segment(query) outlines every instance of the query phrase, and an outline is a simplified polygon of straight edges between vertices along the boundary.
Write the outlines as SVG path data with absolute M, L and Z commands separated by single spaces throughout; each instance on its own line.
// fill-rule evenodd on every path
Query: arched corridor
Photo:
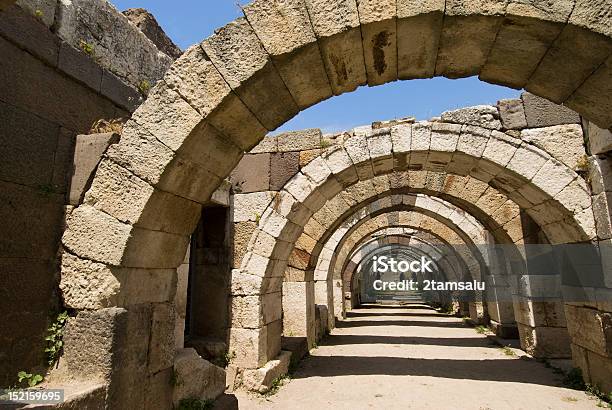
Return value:
M 145 102 L 129 111 L 119 129 L 88 140 L 69 172 L 80 176 L 60 219 L 51 224 L 58 232 L 51 255 L 45 255 L 52 302 L 31 299 L 41 312 L 50 305 L 65 312 L 59 331 L 47 338 L 55 355 L 43 368 L 45 386 L 76 387 L 66 406 L 100 409 L 182 409 L 189 399 L 206 406 L 224 394 L 238 394 L 242 408 L 315 408 L 321 406 L 399 408 L 590 408 L 597 404 L 583 393 L 563 387 L 559 376 L 538 361 L 560 360 L 564 371 L 582 381 L 581 386 L 605 395 L 612 390 L 612 45 L 611 0 L 255 0 L 241 8 L 244 15 L 183 52 L 150 90 L 143 78 L 129 88 L 148 89 Z M 310 106 L 360 87 L 431 77 L 471 78 L 526 91 L 519 98 L 447 111 L 427 120 L 390 119 L 326 135 L 318 128 L 273 135 L 276 129 Z M 0 256 L 22 260 L 31 256 L 32 242 L 13 248 L 9 239 Z M 66 63 L 65 39 L 53 37 L 58 55 L 42 57 L 45 67 Z M 29 282 L 12 272 L 5 293 L 22 297 Z M 401 258 L 410 271 L 376 270 L 383 258 Z M 247 395 L 273 392 L 290 368 L 294 378 L 269 401 Z M 398 289 L 397 283 L 441 283 L 440 289 Z M 517 350 L 498 349 L 491 341 L 511 339 Z M 10 40 L 32 54 L 30 36 Z M 4 336 L 3 355 L 20 343 Z M 103 71 L 98 79 L 75 79 L 103 88 Z M 77 42 L 84 53 L 94 58 L 89 43 Z M 11 203 L 7 222 L 21 206 Z M 0 23 L 16 25 L 0 11 Z

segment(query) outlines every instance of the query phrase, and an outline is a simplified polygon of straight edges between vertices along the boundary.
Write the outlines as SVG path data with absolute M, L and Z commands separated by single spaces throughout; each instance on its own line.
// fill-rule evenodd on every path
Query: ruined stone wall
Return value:
M 152 84 L 161 77 L 173 60 L 164 54 L 120 13 L 104 1 L 20 0 L 0 11 L 0 190 L 0 216 L 3 226 L 0 241 L 0 276 L 2 283 L 0 307 L 4 319 L 0 325 L 0 386 L 14 383 L 18 370 L 32 370 L 43 363 L 43 335 L 49 319 L 61 307 L 56 291 L 60 273 L 56 256 L 61 235 L 73 168 L 73 156 L 76 135 L 87 133 L 94 121 L 128 116 L 142 101 L 146 83 Z

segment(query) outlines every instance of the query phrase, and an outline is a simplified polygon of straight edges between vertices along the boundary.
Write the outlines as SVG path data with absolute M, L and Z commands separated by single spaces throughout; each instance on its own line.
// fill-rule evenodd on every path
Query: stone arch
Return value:
M 384 251 L 388 247 L 396 245 L 403 245 L 411 249 L 416 243 L 417 247 L 412 250 L 422 254 L 439 266 L 436 271 L 437 275 L 427 275 L 431 279 L 440 280 L 461 279 L 454 268 L 461 265 L 457 264 L 456 255 L 448 260 L 449 256 L 446 252 L 450 249 L 452 254 L 452 249 L 444 239 L 437 234 L 418 230 L 411 233 L 398 234 L 396 229 L 406 230 L 407 226 L 385 228 L 374 232 L 387 231 L 385 235 L 370 238 L 357 247 L 347 260 L 345 264 L 347 268 L 342 274 L 346 291 L 344 304 L 348 309 L 357 306 L 355 299 L 356 292 L 355 281 L 356 274 L 363 262 L 379 251 Z M 346 293 L 351 295 L 350 301 L 346 300 Z M 448 249 L 439 249 L 440 245 L 448 247 Z
M 473 230 L 478 221 L 471 222 L 460 219 L 446 219 L 459 209 L 449 204 L 437 203 L 439 209 L 443 205 L 451 208 L 439 214 L 426 208 L 431 202 L 421 201 L 417 207 L 413 205 L 415 196 L 411 194 L 392 194 L 400 201 L 385 201 L 386 197 L 370 203 L 366 213 L 357 211 L 344 219 L 347 228 L 338 231 L 341 235 L 331 235 L 319 251 L 312 251 L 311 258 L 316 260 L 316 269 L 321 269 L 321 276 L 309 273 L 297 280 L 309 281 L 314 280 L 315 294 L 314 303 L 325 306 L 330 317 L 328 323 L 333 324 L 334 315 L 339 318 L 343 317 L 342 295 L 347 290 L 342 285 L 347 283 L 344 277 L 337 277 L 346 270 L 346 259 L 359 244 L 351 242 L 352 236 L 365 237 L 373 231 L 384 226 L 407 225 L 446 237 L 452 246 L 452 250 L 463 263 L 455 263 L 455 266 L 465 266 L 463 272 L 470 272 L 472 279 L 479 280 L 485 276 L 490 263 L 482 257 L 482 248 L 474 247 L 474 241 L 480 245 L 484 237 L 476 232 L 466 233 L 465 231 Z M 351 251 L 336 253 L 336 249 L 348 245 Z M 290 258 L 288 270 L 300 270 L 294 267 Z M 504 322 L 512 322 L 514 317 L 504 317 Z M 293 291 L 295 301 L 295 293 L 300 291 L 299 286 Z M 296 280 L 294 275 L 286 280 Z M 403 204 L 403 197 L 409 205 Z M 332 272 L 336 273 L 332 279 Z M 485 230 L 481 225 L 480 230 Z M 339 295 L 336 291 L 341 291 Z
M 288 256 L 306 221 L 328 201 L 350 186 L 397 170 L 405 172 L 410 182 L 410 175 L 421 175 L 421 186 L 434 185 L 441 186 L 447 174 L 473 177 L 486 186 L 493 186 L 513 201 L 521 204 L 544 231 L 551 242 L 569 243 L 592 240 L 594 236 L 593 216 L 590 206 L 590 198 L 585 181 L 573 171 L 545 152 L 527 143 L 519 143 L 506 134 L 477 127 L 443 123 L 418 123 L 397 125 L 348 137 L 305 166 L 286 184 L 263 214 L 258 227 L 251 237 L 251 250 L 244 255 L 240 272 L 233 272 L 241 280 L 248 276 L 282 278 Z M 259 291 L 260 296 L 270 291 L 269 282 L 263 281 L 267 286 Z M 527 203 L 524 194 L 536 201 L 538 205 Z M 267 330 L 259 327 L 257 338 L 262 339 L 262 333 Z M 548 181 L 556 181 L 553 187 Z
M 347 227 L 341 231 L 336 229 L 331 236 L 325 235 L 319 238 L 315 237 L 314 240 L 323 240 L 328 237 L 322 248 L 334 252 L 336 248 L 341 248 L 347 235 L 360 228 L 361 224 L 365 223 L 367 219 L 390 209 L 401 210 L 410 209 L 431 217 L 445 224 L 459 239 L 458 243 L 465 242 L 473 244 L 479 244 L 487 239 L 485 228 L 474 218 L 459 208 L 443 200 L 437 200 L 422 194 L 401 194 L 398 193 L 380 197 L 376 195 L 376 200 L 353 210 L 350 218 L 338 219 Z M 315 280 L 327 279 L 331 269 L 337 273 L 339 268 L 337 264 L 332 268 L 331 263 L 327 269 L 320 270 L 320 259 L 317 252 L 312 251 L 311 259 L 317 260 L 314 274 Z M 326 226 L 327 231 L 334 230 L 333 226 Z M 315 266 L 311 261 L 309 266 Z M 342 236 L 337 234 L 343 232 Z
M 524 2 L 430 2 L 425 5 L 408 1 L 369 2 L 300 0 L 283 2 L 259 0 L 244 8 L 245 17 L 227 25 L 206 41 L 189 49 L 175 64 L 126 125 L 121 142 L 109 150 L 94 179 L 87 199 L 71 213 L 63 239 L 62 288 L 68 307 L 82 310 L 131 305 L 136 292 L 125 285 L 126 278 L 158 277 L 155 281 L 143 282 L 147 288 L 140 294 L 153 293 L 161 282 L 171 282 L 172 271 L 181 263 L 201 206 L 238 161 L 243 152 L 254 146 L 265 134 L 295 115 L 298 111 L 321 100 L 364 84 L 375 85 L 396 80 L 441 75 L 454 78 L 480 74 L 482 80 L 514 87 L 524 87 L 555 102 L 567 104 L 603 128 L 612 126 L 609 77 L 612 65 L 608 3 L 583 0 L 556 2 L 545 10 Z M 147 295 L 142 301 L 158 303 Z M 88 284 L 79 290 L 78 282 Z
M 366 180 L 382 174 L 417 166 L 428 171 L 434 177 L 451 164 L 452 153 L 459 152 L 457 160 L 477 161 L 470 175 L 497 188 L 515 202 L 525 204 L 525 198 L 520 194 L 521 190 L 531 190 L 538 193 L 541 207 L 535 209 L 533 204 L 527 210 L 546 233 L 551 242 L 574 242 L 587 241 L 594 238 L 594 226 L 589 194 L 585 181 L 574 172 L 560 163 L 545 152 L 523 144 L 518 145 L 504 134 L 464 128 L 450 124 L 432 123 L 420 123 L 412 125 L 393 127 L 388 132 L 382 131 L 368 136 L 358 135 L 345 140 L 343 146 L 335 147 L 307 165 L 291 179 L 264 213 L 255 236 L 274 236 L 287 243 L 293 243 L 311 214 L 319 210 L 327 201 L 361 178 Z M 249 271 L 272 254 L 273 250 L 258 246 L 258 251 L 267 255 L 248 253 L 242 263 L 242 269 Z M 480 142 L 480 158 L 468 149 L 460 150 L 462 142 L 476 136 L 485 139 Z M 559 220 L 553 223 L 547 218 L 561 209 Z M 560 181 L 561 186 L 550 187 L 543 177 L 548 171 L 546 181 Z M 517 162 L 528 163 L 531 169 L 517 167 Z M 414 149 L 423 143 L 425 147 L 423 151 Z M 394 135 L 396 151 L 392 151 Z M 443 149 L 446 143 L 450 152 Z M 277 246 L 272 240 L 270 246 Z M 408 178 L 412 171 L 407 170 Z

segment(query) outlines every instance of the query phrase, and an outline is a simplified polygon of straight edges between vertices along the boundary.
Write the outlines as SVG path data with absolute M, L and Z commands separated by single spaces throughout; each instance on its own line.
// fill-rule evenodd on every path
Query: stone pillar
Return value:
M 565 304 L 565 310 L 569 333 L 571 337 L 571 346 L 574 365 L 582 370 L 584 380 L 604 393 L 612 392 L 612 313 L 602 311 L 591 306 Z M 607 297 L 607 302 L 598 304 L 612 311 L 612 304 L 609 299 L 612 295 L 612 290 Z
M 274 358 L 279 354 L 281 344 L 282 322 L 281 318 L 282 312 L 282 297 L 280 291 L 262 294 L 248 295 L 232 295 L 231 307 L 232 327 L 230 330 L 229 345 L 229 352 L 232 357 L 232 364 L 240 368 L 248 368 L 252 369 L 261 367 Z
M 484 319 L 484 306 L 482 302 L 480 301 L 472 301 L 468 303 L 469 307 L 469 315 L 472 322 L 476 324 L 480 324 L 483 323 Z
M 334 284 L 332 280 L 316 280 L 315 283 L 315 305 L 322 305 L 326 307 L 327 319 L 324 321 L 328 324 L 324 330 L 328 332 L 332 330 L 335 326 L 335 315 L 334 310 L 335 312 L 333 289 Z
M 486 296 L 487 312 L 489 316 L 490 328 L 495 332 L 497 336 L 504 338 L 518 338 L 518 331 L 515 319 L 511 291 L 507 276 L 492 274 L 486 277 Z
M 560 296 L 556 298 L 546 298 L 538 297 L 533 291 L 528 294 L 517 294 L 513 295 L 514 310 L 520 338 L 522 349 L 537 358 L 571 358 L 570 340 L 566 324 L 563 303 Z M 528 275 L 524 275 L 521 280 L 526 280 Z
M 295 336 L 302 336 L 307 338 L 309 348 L 313 346 L 316 341 L 315 312 L 314 281 L 305 281 L 301 282 L 283 282 L 283 334 L 290 337 Z
M 175 345 L 177 350 L 184 348 L 185 325 L 187 301 L 188 280 L 189 274 L 190 247 L 189 245 L 183 262 L 177 269 L 177 287 L 174 302 L 176 314 L 175 333 Z

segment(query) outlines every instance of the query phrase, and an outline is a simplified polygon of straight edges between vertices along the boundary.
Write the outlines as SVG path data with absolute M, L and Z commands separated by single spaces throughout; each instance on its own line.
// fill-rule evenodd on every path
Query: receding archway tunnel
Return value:
M 250 149 L 278 148 L 278 140 L 262 137 L 313 104 L 365 84 L 372 86 L 401 79 L 441 76 L 455 78 L 479 75 L 482 80 L 529 91 L 572 108 L 604 130 L 612 127 L 610 83 L 612 45 L 607 2 L 557 1 L 545 8 L 523 1 L 443 2 L 377 1 L 257 0 L 244 8 L 245 15 L 186 52 L 175 64 L 124 128 L 121 141 L 106 152 L 83 203 L 71 213 L 64 236 L 61 287 L 67 306 L 79 312 L 75 323 L 97 321 L 108 331 L 110 350 L 102 359 L 95 349 L 77 347 L 69 337 L 66 346 L 66 372 L 79 379 L 79 361 L 88 360 L 91 372 L 108 385 L 108 406 L 143 407 L 145 392 L 155 388 L 159 375 L 174 368 L 174 304 L 157 291 L 160 287 L 172 288 L 203 206 Z M 421 192 L 442 194 L 483 220 L 487 203 L 527 208 L 540 234 L 553 244 L 597 241 L 590 187 L 581 175 L 550 152 L 515 136 L 500 124 L 490 127 L 444 117 L 442 122 L 395 125 L 348 138 L 326 151 L 296 173 L 257 219 L 247 241 L 253 245 L 232 272 L 228 343 L 245 379 L 256 378 L 258 371 L 279 356 L 282 325 L 281 292 L 287 259 L 311 217 L 336 195 L 360 182 L 372 184 L 396 170 L 415 177 L 409 185 Z M 406 368 L 422 376 L 434 376 L 440 363 L 449 369 L 449 378 L 461 379 L 461 373 L 451 359 L 421 359 Z M 349 358 L 336 358 L 337 369 L 350 368 L 357 374 L 378 374 L 387 365 L 389 375 L 404 374 L 400 367 L 384 363 L 366 369 Z M 514 245 L 529 238 L 513 213 L 514 224 L 487 227 L 504 231 Z M 577 355 L 612 360 L 600 346 L 584 346 L 572 328 Z M 507 366 L 504 381 L 530 380 L 530 368 Z M 598 316 L 607 311 L 581 305 L 567 308 L 568 314 Z M 314 309 L 314 289 L 303 280 L 308 309 Z M 146 382 L 128 388 L 125 382 L 136 370 Z M 541 338 L 537 323 L 524 324 L 524 331 Z M 550 327 L 564 333 L 570 347 L 565 322 Z M 494 360 L 475 372 L 475 380 L 482 377 Z M 444 318 L 442 328 L 460 325 Z M 87 336 L 86 325 L 74 326 Z M 481 188 L 476 199 L 468 196 Z M 532 311 L 522 323 L 533 319 Z

